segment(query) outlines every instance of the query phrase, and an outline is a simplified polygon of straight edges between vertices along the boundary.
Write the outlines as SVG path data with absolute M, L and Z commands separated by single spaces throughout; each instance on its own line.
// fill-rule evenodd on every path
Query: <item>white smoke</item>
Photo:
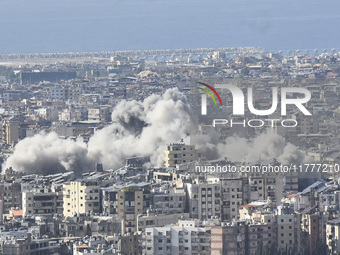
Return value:
M 29 173 L 41 173 L 45 174 L 69 170 L 73 170 L 77 172 L 93 168 L 96 162 L 102 162 L 105 169 L 112 168 L 117 168 L 123 166 L 125 158 L 136 156 L 149 156 L 151 160 L 151 164 L 155 166 L 162 166 L 164 159 L 164 151 L 167 144 L 178 141 L 182 138 L 186 139 L 189 137 L 190 123 L 190 108 L 185 96 L 176 89 L 169 89 L 162 95 L 151 95 L 142 102 L 132 101 L 123 101 L 116 106 L 112 114 L 112 124 L 98 131 L 92 136 L 87 144 L 80 140 L 74 141 L 61 139 L 54 133 L 45 134 L 41 133 L 30 138 L 26 138 L 18 143 L 13 154 L 7 159 L 3 165 L 3 169 L 10 167 L 17 171 L 21 171 Z
M 87 167 L 87 145 L 80 139 L 74 141 L 70 139 L 60 139 L 56 133 L 52 132 L 47 134 L 43 132 L 32 137 L 26 138 L 18 143 L 15 147 L 14 153 L 4 163 L 3 169 L 10 167 L 17 171 L 32 173 L 40 173 L 44 174 L 72 170 L 79 171 Z
M 157 95 L 153 95 L 147 98 L 142 102 L 130 101 L 128 102 L 124 101 L 117 106 L 112 114 L 112 119 L 115 123 L 95 133 L 88 143 L 89 155 L 92 160 L 98 162 L 102 162 L 104 166 L 117 167 L 121 165 L 123 160 L 127 157 L 136 156 L 150 156 L 152 165 L 157 166 L 161 166 L 164 160 L 164 151 L 167 144 L 178 141 L 182 138 L 187 138 L 189 135 L 190 121 L 189 106 L 185 96 L 176 89 L 167 90 L 162 96 Z
M 217 149 L 220 158 L 228 157 L 228 160 L 239 162 L 257 162 L 263 160 L 268 160 L 277 159 L 280 163 L 284 164 L 293 163 L 300 164 L 306 160 L 304 154 L 295 146 L 288 142 L 281 136 L 270 130 L 266 132 L 259 135 L 252 140 L 254 141 L 248 141 L 247 139 L 238 137 L 231 137 L 227 138 L 225 142 L 217 145 Z
M 113 123 L 98 131 L 92 136 L 87 144 L 80 139 L 74 141 L 70 139 L 60 139 L 56 133 L 42 133 L 20 141 L 15 147 L 14 153 L 3 163 L 3 170 L 11 166 L 15 170 L 30 173 L 40 173 L 47 174 L 71 170 L 80 173 L 94 168 L 95 163 L 102 162 L 105 169 L 122 167 L 126 158 L 136 156 L 149 156 L 153 166 L 162 166 L 164 162 L 164 151 L 167 144 L 177 142 L 182 138 L 188 143 L 190 127 L 190 107 L 185 96 L 176 89 L 169 89 L 162 95 L 152 95 L 141 102 L 124 100 L 117 105 L 112 114 Z M 284 138 L 271 132 L 266 132 L 249 141 L 244 138 L 230 137 L 223 143 L 218 143 L 218 136 L 213 134 L 208 137 L 202 137 L 201 142 L 208 151 L 208 159 L 217 154 L 221 158 L 227 157 L 230 161 L 251 162 L 276 158 L 280 163 L 301 163 L 304 159 L 304 155 L 294 146 L 286 142 Z

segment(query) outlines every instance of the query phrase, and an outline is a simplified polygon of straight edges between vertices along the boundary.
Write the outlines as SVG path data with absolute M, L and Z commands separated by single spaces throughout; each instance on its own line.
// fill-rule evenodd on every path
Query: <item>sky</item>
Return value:
M 191 48 L 233 47 L 244 46 L 262 47 L 268 50 L 311 49 L 324 49 L 339 48 L 340 36 L 339 30 L 340 18 L 340 1 L 336 0 L 321 1 L 317 0 L 173 0 L 39 0 L 16 0 L 6 1 L 2 0 L 0 4 L 0 54 L 26 53 L 73 52 L 132 50 Z

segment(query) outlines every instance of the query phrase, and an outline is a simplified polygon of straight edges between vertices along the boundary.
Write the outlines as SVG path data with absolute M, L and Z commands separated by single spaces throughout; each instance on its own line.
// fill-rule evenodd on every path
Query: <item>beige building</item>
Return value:
M 108 107 L 102 107 L 98 108 L 92 108 L 88 109 L 88 120 L 91 121 L 102 122 L 106 122 L 110 121 L 110 108 Z
M 191 145 L 185 145 L 185 143 L 181 142 L 182 143 L 177 143 L 171 144 L 166 147 L 165 154 L 165 166 L 167 167 L 171 167 L 175 168 L 178 165 L 187 163 L 195 161 L 205 160 L 204 150 L 195 149 L 195 146 Z
M 22 208 L 22 198 L 21 183 L 20 183 L 16 181 L 11 183 L 8 182 L 0 183 L 0 199 L 2 202 L 2 213 L 5 214 L 9 214 L 12 207 L 13 208 Z
M 99 187 L 97 182 L 89 180 L 81 179 L 77 179 L 79 180 L 72 181 L 68 184 L 63 184 L 63 209 L 64 207 L 63 213 L 65 217 L 69 216 L 72 217 L 76 214 L 99 213 L 100 207 L 99 200 L 100 202 L 99 195 Z
M 122 234 L 128 233 L 132 233 L 137 231 L 137 224 L 138 220 L 137 218 L 139 214 L 143 214 L 144 210 L 144 193 L 142 188 L 138 186 L 125 186 L 118 190 L 117 195 L 117 212 L 118 218 L 122 219 Z
M 2 143 L 10 145 L 10 144 L 18 142 L 19 138 L 19 123 L 16 121 L 6 121 L 2 123 Z
M 338 251 L 340 251 L 340 219 L 335 219 L 327 222 L 326 227 L 326 243 L 330 252 L 330 254 L 337 254 Z

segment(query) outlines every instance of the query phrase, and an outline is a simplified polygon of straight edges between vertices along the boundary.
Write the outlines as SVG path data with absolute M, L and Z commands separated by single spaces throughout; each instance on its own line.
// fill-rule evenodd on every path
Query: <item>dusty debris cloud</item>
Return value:
M 60 139 L 56 133 L 52 132 L 47 134 L 43 132 L 32 137 L 25 138 L 16 145 L 14 153 L 4 162 L 3 170 L 10 166 L 17 171 L 32 173 L 39 173 L 46 174 L 65 171 L 66 170 L 73 170 L 78 173 L 81 169 L 86 167 L 87 163 L 87 146 L 81 139 L 74 141 L 70 139 Z
M 268 160 L 277 159 L 280 163 L 284 164 L 288 164 L 292 163 L 296 164 L 300 164 L 306 160 L 307 160 L 302 152 L 299 151 L 297 147 L 288 142 L 281 136 L 275 133 L 271 130 L 269 130 L 255 137 L 252 141 L 248 141 L 247 139 L 234 136 L 227 138 L 225 142 L 218 144 L 217 147 L 218 154 L 220 158 L 227 157 L 230 161 L 245 162 L 257 162 L 263 160 Z
M 125 158 L 136 156 L 149 156 L 153 166 L 162 166 L 164 161 L 164 149 L 167 144 L 177 142 L 182 138 L 188 143 L 190 127 L 190 107 L 186 97 L 176 89 L 170 89 L 161 95 L 151 95 L 143 101 L 122 101 L 115 108 L 112 114 L 112 124 L 98 131 L 92 136 L 87 144 L 80 139 L 75 140 L 59 138 L 56 133 L 41 133 L 23 140 L 16 145 L 14 153 L 4 162 L 3 169 L 11 167 L 17 171 L 47 174 L 72 170 L 77 173 L 94 168 L 95 163 L 101 162 L 106 169 L 112 168 L 114 169 L 123 166 Z M 269 131 L 256 137 L 250 142 L 243 138 L 231 137 L 220 143 L 217 136 L 212 135 L 202 140 L 207 151 L 208 159 L 213 159 L 212 155 L 222 158 L 227 157 L 230 161 L 251 162 L 275 158 L 282 163 L 301 163 L 304 159 L 303 154 L 294 146 L 286 142 L 284 138 Z
M 124 158 L 135 156 L 150 156 L 152 165 L 161 165 L 164 159 L 164 149 L 166 144 L 178 141 L 189 136 L 190 116 L 190 108 L 185 96 L 176 89 L 170 89 L 161 95 L 151 95 L 142 102 L 134 101 L 123 101 L 116 106 L 112 114 L 112 119 L 113 123 L 98 131 L 92 136 L 87 144 L 80 140 L 74 141 L 70 139 L 59 139 L 56 133 L 41 133 L 29 138 L 25 138 L 16 145 L 14 153 L 4 162 L 3 169 L 11 167 L 15 170 L 30 173 L 38 173 L 47 174 L 71 170 L 77 172 L 81 172 L 84 170 L 93 169 L 96 162 L 102 162 L 106 169 L 121 167 L 124 163 Z

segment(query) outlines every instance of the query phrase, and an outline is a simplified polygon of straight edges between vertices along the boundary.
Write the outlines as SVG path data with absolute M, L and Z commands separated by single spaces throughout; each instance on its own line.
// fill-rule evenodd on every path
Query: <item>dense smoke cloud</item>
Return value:
M 270 130 L 257 136 L 251 141 L 247 141 L 247 139 L 238 137 L 230 137 L 226 139 L 225 143 L 221 143 L 217 145 L 218 155 L 219 153 L 220 158 L 227 157 L 228 160 L 240 162 L 257 162 L 263 160 L 268 160 L 277 159 L 280 163 L 285 164 L 292 163 L 296 164 L 300 164 L 306 160 L 304 154 L 299 151 L 297 147 L 289 143 L 281 136 L 277 134 Z
M 149 156 L 153 166 L 162 166 L 164 162 L 164 151 L 167 144 L 177 142 L 182 138 L 188 143 L 190 127 L 190 107 L 185 96 L 176 89 L 169 89 L 162 95 L 151 95 L 142 102 L 134 101 L 122 101 L 115 108 L 112 114 L 112 124 L 98 131 L 92 136 L 87 144 L 80 139 L 74 141 L 70 139 L 60 139 L 56 133 L 42 133 L 23 140 L 16 145 L 14 153 L 4 162 L 3 169 L 13 166 L 13 170 L 29 173 L 38 173 L 47 174 L 71 170 L 80 173 L 85 170 L 92 170 L 96 162 L 102 162 L 105 169 L 111 168 L 116 169 L 123 165 L 126 158 L 136 156 Z M 240 162 L 253 162 L 275 158 L 282 163 L 301 163 L 304 159 L 304 155 L 294 146 L 286 142 L 284 138 L 271 132 L 264 133 L 249 141 L 244 138 L 230 137 L 221 143 L 217 134 L 213 132 L 208 136 L 199 138 L 200 142 L 207 151 L 207 158 L 212 159 L 217 157 Z
M 115 123 L 95 133 L 88 143 L 88 148 L 90 157 L 93 161 L 102 162 L 104 166 L 115 167 L 119 167 L 125 158 L 138 155 L 143 156 L 151 156 L 151 163 L 157 166 L 161 166 L 164 160 L 164 152 L 166 144 L 177 142 L 182 138 L 186 138 L 189 136 L 190 118 L 190 109 L 185 96 L 176 89 L 172 89 L 165 92 L 162 96 L 154 95 L 147 98 L 142 102 L 131 101 L 129 102 L 124 101 L 117 106 L 112 114 L 112 118 Z
M 112 114 L 112 119 L 113 123 L 95 133 L 86 145 L 82 140 L 75 141 L 68 139 L 61 139 L 53 132 L 48 134 L 42 133 L 29 138 L 25 138 L 16 145 L 14 153 L 4 162 L 3 170 L 11 166 L 14 170 L 30 173 L 41 173 L 45 174 L 73 170 L 80 173 L 84 170 L 93 169 L 96 162 L 102 162 L 105 169 L 121 167 L 124 163 L 124 159 L 128 157 L 139 156 L 150 156 L 151 160 L 151 164 L 161 166 L 164 159 L 164 155 L 165 145 L 173 142 L 177 142 L 182 138 L 188 138 L 189 134 L 190 120 L 190 108 L 185 96 L 176 89 L 171 89 L 166 91 L 163 95 L 151 95 L 142 102 L 132 101 L 123 101 L 116 106 Z
M 5 169 L 11 166 L 14 170 L 29 173 L 39 173 L 46 174 L 68 170 L 73 170 L 76 172 L 87 167 L 87 145 L 80 139 L 76 141 L 68 139 L 60 139 L 56 133 L 52 132 L 47 134 L 43 132 L 32 137 L 26 138 L 18 143 L 15 147 L 14 154 L 7 159 L 3 167 Z

